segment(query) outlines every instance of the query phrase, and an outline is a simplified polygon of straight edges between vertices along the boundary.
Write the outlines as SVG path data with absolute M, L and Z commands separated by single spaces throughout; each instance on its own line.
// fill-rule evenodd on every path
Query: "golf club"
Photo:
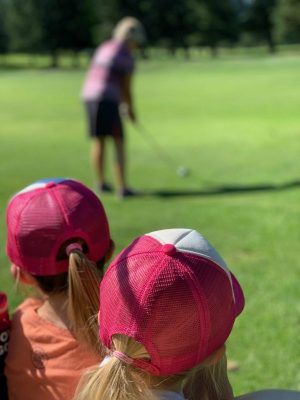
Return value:
M 170 166 L 174 167 L 175 170 L 176 168 L 176 174 L 181 177 L 183 178 L 187 176 L 190 172 L 188 168 L 182 165 L 178 165 L 176 161 L 167 153 L 161 147 L 154 138 L 144 126 L 139 123 L 135 123 L 134 125 L 136 129 L 152 149 L 161 160 L 170 167 Z

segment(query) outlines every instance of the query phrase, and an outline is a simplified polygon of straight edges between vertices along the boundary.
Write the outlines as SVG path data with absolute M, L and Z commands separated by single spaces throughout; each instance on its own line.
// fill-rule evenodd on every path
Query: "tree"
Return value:
M 193 31 L 194 22 L 193 11 L 191 7 L 192 1 L 190 0 L 179 0 L 175 1 L 169 0 L 156 0 L 151 3 L 151 9 L 145 9 L 143 20 L 145 24 L 150 44 L 165 44 L 173 53 L 176 48 L 181 47 L 187 49 L 190 43 L 190 36 Z
M 131 15 L 140 19 L 146 28 L 148 43 L 152 45 L 163 45 L 168 47 L 172 52 L 179 47 L 186 49 L 191 45 L 203 44 L 210 46 L 214 54 L 219 43 L 225 41 L 231 43 L 237 42 L 238 36 L 238 31 L 237 14 L 233 2 L 239 0 L 224 0 L 220 2 L 219 0 L 148 0 L 139 1 L 133 0 L 102 0 L 99 15 L 102 22 L 102 33 L 107 27 L 111 31 L 112 27 L 117 20 L 125 15 Z
M 194 5 L 193 9 L 194 11 L 195 27 L 199 37 L 199 44 L 209 46 L 213 55 L 216 55 L 217 48 L 221 42 L 226 43 L 233 44 L 237 42 L 238 38 L 238 17 L 237 10 L 231 0 L 226 0 L 222 1 L 214 0 L 209 1 L 203 0 L 194 0 Z
M 52 67 L 57 67 L 58 63 L 58 55 L 60 50 L 71 50 L 76 53 L 80 50 L 91 46 L 92 44 L 90 32 L 90 3 L 86 0 L 39 0 L 37 8 L 38 19 L 41 27 L 42 33 L 43 49 L 51 54 L 52 60 Z
M 277 30 L 278 35 L 280 40 L 289 43 L 300 43 L 300 0 L 279 0 L 279 2 L 276 14 Z
M 266 42 L 269 48 L 272 53 L 276 50 L 274 36 L 274 14 L 277 4 L 277 0 L 253 0 L 253 4 L 248 8 L 248 12 L 246 13 L 243 28 L 250 33 L 255 37 Z
M 10 48 L 14 51 L 22 51 L 30 53 L 35 53 L 42 50 L 42 33 L 37 12 L 37 6 L 38 0 L 9 0 L 7 11 L 7 23 L 10 40 Z
M 46 52 L 51 54 L 52 62 L 52 67 L 56 67 L 58 63 L 58 55 L 60 50 L 71 50 L 75 53 L 82 49 L 92 46 L 90 30 L 91 9 L 90 8 L 90 0 L 9 0 L 8 15 L 8 21 L 9 33 L 11 40 L 11 49 L 14 51 L 22 51 L 32 53 Z
M 0 18 L 0 54 L 3 54 L 7 52 L 9 47 L 9 39 L 6 20 L 7 20 L 7 4 L 5 0 L 0 0 L 0 11 L 1 9 Z

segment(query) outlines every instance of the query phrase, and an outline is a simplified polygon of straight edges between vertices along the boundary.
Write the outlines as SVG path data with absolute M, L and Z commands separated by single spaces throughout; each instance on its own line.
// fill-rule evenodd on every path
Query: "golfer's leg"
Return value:
M 120 194 L 121 193 L 125 190 L 126 186 L 125 179 L 125 145 L 124 138 L 122 137 L 114 136 L 113 138 L 115 146 L 115 170 L 116 184 L 117 190 Z
M 98 181 L 100 187 L 105 181 L 105 138 L 106 137 L 102 136 L 100 137 L 96 137 L 92 139 L 91 150 L 91 163 L 94 170 L 96 174 Z

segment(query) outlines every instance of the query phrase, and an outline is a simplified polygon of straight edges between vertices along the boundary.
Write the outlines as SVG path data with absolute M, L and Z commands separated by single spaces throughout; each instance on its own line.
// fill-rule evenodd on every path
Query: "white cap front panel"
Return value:
M 226 273 L 232 286 L 232 284 L 230 272 L 225 262 L 219 254 L 211 245 L 201 234 L 194 230 L 190 229 L 183 229 L 180 228 L 176 229 L 169 229 L 156 231 L 146 234 L 163 244 L 171 244 L 175 246 L 178 252 L 179 251 L 199 255 L 212 261 L 223 269 Z

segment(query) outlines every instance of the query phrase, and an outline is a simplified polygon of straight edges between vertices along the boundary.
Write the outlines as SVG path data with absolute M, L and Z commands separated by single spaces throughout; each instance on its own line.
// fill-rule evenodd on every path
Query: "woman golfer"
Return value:
M 108 136 L 112 137 L 115 146 L 116 158 L 115 168 L 116 184 L 116 191 L 119 197 L 133 196 L 137 193 L 127 187 L 125 177 L 125 164 L 124 135 L 122 123 L 119 111 L 120 104 L 130 120 L 134 122 L 136 118 L 133 105 L 131 86 L 132 76 L 134 69 L 134 61 L 132 50 L 142 44 L 145 39 L 143 26 L 136 18 L 126 17 L 117 24 L 114 30 L 112 39 L 105 42 L 97 48 L 86 78 L 83 89 L 82 96 L 87 112 L 89 124 L 89 133 L 92 139 L 91 160 L 98 178 L 98 187 L 101 192 L 113 190 L 105 180 L 105 143 Z

